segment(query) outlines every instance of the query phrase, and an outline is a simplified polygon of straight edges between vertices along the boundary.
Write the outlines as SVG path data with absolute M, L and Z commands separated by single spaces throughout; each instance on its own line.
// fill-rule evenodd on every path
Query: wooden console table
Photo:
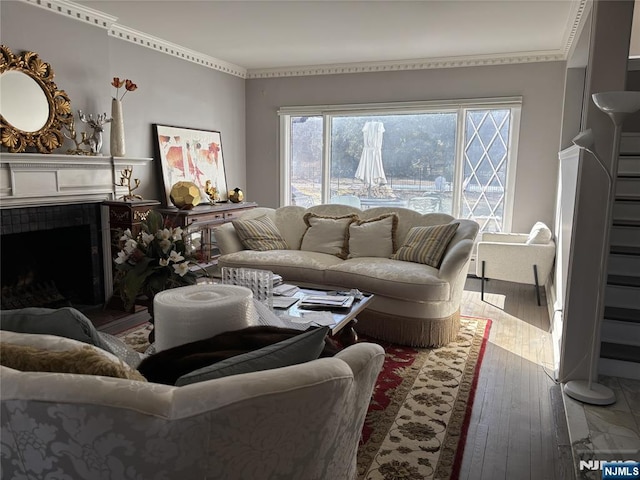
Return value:
M 242 202 L 240 203 L 227 203 L 212 205 L 201 205 L 189 210 L 182 210 L 174 207 L 164 208 L 158 208 L 157 210 L 171 220 L 174 226 L 189 227 L 189 233 L 200 238 L 201 246 L 201 256 L 204 266 L 210 265 L 215 263 L 217 258 L 220 254 L 218 249 L 213 230 L 222 224 L 230 222 L 244 213 L 258 206 L 255 202 Z
M 130 229 L 134 237 L 140 232 L 141 222 L 145 220 L 151 210 L 155 210 L 164 215 L 173 225 L 188 228 L 188 233 L 194 237 L 200 239 L 201 248 L 200 252 L 201 264 L 203 268 L 214 265 L 219 254 L 213 230 L 218 226 L 231 221 L 247 211 L 257 207 L 256 203 L 250 202 L 218 204 L 214 205 L 201 205 L 189 210 L 181 210 L 174 207 L 160 207 L 160 202 L 153 200 L 141 200 L 137 201 L 103 201 L 104 208 L 108 208 L 109 228 L 111 235 L 111 258 L 114 258 L 118 251 L 118 241 L 123 230 Z M 109 307 L 120 310 L 124 309 L 118 298 L 112 297 L 113 287 L 111 287 L 109 298 Z M 108 264 L 111 272 L 108 279 L 113 282 L 113 261 Z

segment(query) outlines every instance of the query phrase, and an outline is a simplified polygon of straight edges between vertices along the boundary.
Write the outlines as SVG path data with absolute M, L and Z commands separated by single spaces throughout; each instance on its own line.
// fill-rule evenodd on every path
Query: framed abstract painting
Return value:
M 171 205 L 170 192 L 173 185 L 179 181 L 189 181 L 195 183 L 202 191 L 203 203 L 211 203 L 209 193 L 215 189 L 217 202 L 226 202 L 228 195 L 220 131 L 203 130 L 156 124 L 152 124 L 155 137 L 155 158 L 159 160 L 164 196 L 163 201 L 166 206 Z

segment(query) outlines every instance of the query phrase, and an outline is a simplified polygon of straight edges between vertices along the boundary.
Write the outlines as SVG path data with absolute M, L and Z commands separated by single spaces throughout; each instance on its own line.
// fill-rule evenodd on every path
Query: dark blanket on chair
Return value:
M 173 385 L 179 377 L 196 370 L 237 355 L 253 351 L 299 335 L 304 332 L 299 330 L 269 326 L 254 326 L 235 331 L 225 332 L 209 338 L 185 344 L 155 353 L 142 360 L 138 367 L 138 371 L 150 382 Z M 325 345 L 320 357 L 326 357 L 333 356 L 340 349 L 328 336 L 325 340 Z

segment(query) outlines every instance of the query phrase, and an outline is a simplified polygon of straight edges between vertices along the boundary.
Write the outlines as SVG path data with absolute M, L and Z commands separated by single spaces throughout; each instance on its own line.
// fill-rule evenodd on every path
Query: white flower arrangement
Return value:
M 190 267 L 196 264 L 195 254 L 200 250 L 200 242 L 196 239 L 189 241 L 189 236 L 183 228 L 170 226 L 159 212 L 151 211 L 145 221 L 141 223 L 141 232 L 134 238 L 129 228 L 125 230 L 120 239 L 120 250 L 114 260 L 117 272 L 116 283 L 126 309 L 130 309 L 141 295 L 151 298 L 160 291 L 176 287 L 195 284 L 197 277 Z

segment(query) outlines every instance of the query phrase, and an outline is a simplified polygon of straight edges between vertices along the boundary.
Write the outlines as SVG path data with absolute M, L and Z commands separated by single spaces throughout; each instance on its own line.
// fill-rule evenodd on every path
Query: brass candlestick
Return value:
M 133 167 L 128 167 L 120 172 L 120 183 L 116 183 L 115 186 L 120 186 L 127 187 L 129 193 L 119 198 L 121 198 L 126 201 L 135 200 L 137 199 L 142 200 L 143 198 L 142 196 L 131 193 L 135 190 L 140 186 L 140 179 L 134 179 L 135 186 L 131 187 L 131 181 L 132 177 Z

